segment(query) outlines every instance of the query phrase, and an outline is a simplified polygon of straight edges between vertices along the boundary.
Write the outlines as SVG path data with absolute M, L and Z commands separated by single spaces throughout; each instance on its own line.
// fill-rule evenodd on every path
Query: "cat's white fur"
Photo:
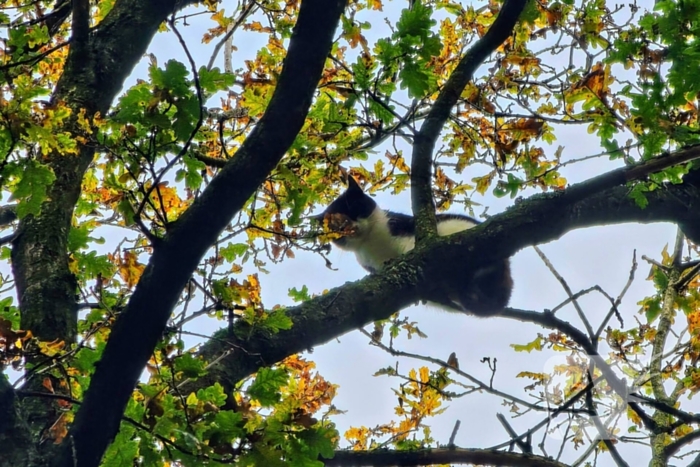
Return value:
M 380 270 L 387 261 L 406 253 L 415 247 L 415 236 L 392 236 L 388 224 L 389 219 L 385 211 L 376 207 L 368 218 L 358 220 L 355 225 L 356 233 L 352 236 L 348 236 L 344 245 L 337 245 L 342 249 L 354 252 L 360 265 L 368 269 L 376 271 Z M 437 231 L 439 236 L 447 236 L 473 227 L 477 224 L 467 219 L 446 219 L 437 222 Z

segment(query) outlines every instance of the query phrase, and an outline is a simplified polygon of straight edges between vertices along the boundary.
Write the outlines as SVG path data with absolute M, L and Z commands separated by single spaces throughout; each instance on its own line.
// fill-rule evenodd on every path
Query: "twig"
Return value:
M 500 413 L 497 413 L 497 418 L 511 438 L 512 442 L 516 444 L 521 450 L 525 454 L 532 454 L 532 448 L 529 442 L 526 442 L 522 440 L 508 422 L 504 415 Z
M 220 51 L 221 47 L 225 45 L 238 28 L 249 15 L 253 13 L 253 8 L 259 5 L 256 2 L 252 1 L 245 7 L 244 7 L 240 17 L 228 30 L 222 38 L 215 46 L 212 54 L 207 65 L 207 70 L 209 71 L 213 68 L 214 62 L 217 56 Z
M 592 391 L 588 391 L 585 400 L 587 406 L 591 412 L 591 418 L 598 432 L 601 439 L 610 453 L 611 456 L 617 465 L 619 467 L 630 467 L 621 456 L 615 445 L 611 440 L 607 429 L 601 422 L 597 413 L 593 399 Z M 591 376 L 593 373 L 595 363 L 591 363 L 591 367 L 587 373 L 590 384 L 592 381 Z
M 620 293 L 613 303 L 611 309 L 601 323 L 594 337 L 594 342 L 597 342 L 605 327 L 613 315 L 614 314 L 618 315 L 618 318 L 621 319 L 618 308 L 632 283 L 633 283 L 638 265 L 636 257 L 636 248 L 633 252 L 633 260 L 629 275 L 628 280 Z
M 572 296 L 574 295 L 566 280 L 559 273 L 543 252 L 537 246 L 533 246 L 534 249 L 545 264 L 558 281 L 567 294 L 572 300 L 571 300 L 591 339 L 593 339 L 595 335 L 591 325 L 584 313 L 577 300 Z
M 460 420 L 456 420 L 455 424 L 452 431 L 451 435 L 449 439 L 448 446 L 454 448 L 455 446 L 455 438 L 460 427 L 461 422 Z

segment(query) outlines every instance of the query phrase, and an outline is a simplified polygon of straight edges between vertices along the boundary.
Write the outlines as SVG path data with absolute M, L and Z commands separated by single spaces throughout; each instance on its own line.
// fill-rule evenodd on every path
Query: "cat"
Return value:
M 360 265 L 371 273 L 380 271 L 385 263 L 413 249 L 415 245 L 415 221 L 413 216 L 380 209 L 372 197 L 366 194 L 354 179 L 348 176 L 348 189 L 329 205 L 322 214 L 311 217 L 318 222 L 327 222 L 328 230 L 340 236 L 332 240 L 333 244 L 342 249 L 354 252 Z M 513 285 L 508 258 L 474 270 L 465 270 L 456 272 L 465 275 L 460 281 L 464 284 L 463 288 L 437 300 L 431 298 L 431 303 L 448 311 L 464 312 L 484 317 L 497 314 L 505 308 L 509 301 Z M 436 214 L 438 235 L 447 236 L 476 226 L 480 222 L 468 216 L 456 214 Z

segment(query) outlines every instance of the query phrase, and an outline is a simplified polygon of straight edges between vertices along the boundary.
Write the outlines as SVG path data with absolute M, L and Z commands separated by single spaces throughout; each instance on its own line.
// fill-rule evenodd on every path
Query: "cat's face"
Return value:
M 335 233 L 340 233 L 342 237 L 334 239 L 332 242 L 341 247 L 347 244 L 348 238 L 352 238 L 358 234 L 358 222 L 368 218 L 376 208 L 376 203 L 371 197 L 364 193 L 362 189 L 352 177 L 348 177 L 348 189 L 329 205 L 323 213 L 312 217 L 320 222 L 327 221 L 329 230 Z

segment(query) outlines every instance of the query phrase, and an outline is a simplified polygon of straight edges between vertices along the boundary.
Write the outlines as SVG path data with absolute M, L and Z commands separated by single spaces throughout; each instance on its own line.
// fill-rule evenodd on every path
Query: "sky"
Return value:
M 446 359 L 452 351 L 457 353 L 461 369 L 487 382 L 492 374 L 482 357 L 497 358 L 498 365 L 493 382 L 495 388 L 529 398 L 522 391 L 532 380 L 515 377 L 522 371 L 542 372 L 564 362 L 565 355 L 548 352 L 516 353 L 510 344 L 526 344 L 547 331 L 536 326 L 501 318 L 483 319 L 417 306 L 401 312 L 417 323 L 428 338 L 397 339 L 396 349 Z M 634 282 L 620 308 L 627 328 L 640 318 L 638 301 L 653 293 L 652 284 L 645 280 L 650 266 L 641 259 L 642 254 L 658 259 L 664 245 L 673 244 L 677 229 L 671 224 L 631 224 L 583 229 L 568 233 L 558 240 L 540 246 L 575 292 L 598 284 L 612 296 L 617 296 L 627 282 L 635 250 L 640 265 Z M 392 390 L 399 381 L 372 374 L 381 368 L 398 364 L 403 373 L 424 363 L 393 357 L 370 343 L 367 337 L 356 330 L 313 350 L 307 357 L 315 360 L 319 372 L 328 380 L 340 386 L 334 405 L 348 413 L 333 418 L 342 434 L 349 426 L 372 426 L 390 421 L 398 400 Z M 363 277 L 366 273 L 357 263 L 352 253 L 332 250 L 330 258 L 337 271 L 329 271 L 320 257 L 299 252 L 295 258 L 270 267 L 270 274 L 260 276 L 265 304 L 292 304 L 287 295 L 288 288 L 307 285 L 313 294 Z M 486 447 L 498 444 L 509 439 L 496 418 L 496 413 L 509 414 L 499 397 L 479 393 L 451 401 L 445 413 L 427 421 L 438 443 L 446 444 L 457 419 L 463 422 L 454 442 L 461 447 Z M 532 248 L 526 248 L 511 258 L 515 286 L 511 307 L 540 311 L 557 306 L 566 298 L 566 293 Z M 577 158 L 602 152 L 597 138 L 587 133 L 585 127 L 559 126 L 556 130 L 557 140 L 551 150 L 563 145 L 563 159 Z M 561 171 L 571 184 L 619 166 L 599 158 L 565 167 Z M 264 42 L 263 36 L 242 32 L 234 35 L 233 69 L 239 68 Z M 198 45 L 199 24 L 211 27 L 205 15 L 188 21 L 192 25 L 184 30 L 198 65 L 207 64 L 212 48 Z M 579 301 L 595 328 L 609 308 L 609 303 L 601 295 L 589 294 Z M 163 64 L 169 55 L 183 60 L 178 45 L 165 34 L 159 34 L 150 49 Z M 398 196 L 378 192 L 375 199 L 382 208 L 410 213 L 410 196 L 407 191 Z M 619 448 L 632 465 L 648 462 L 649 449 L 625 445 Z M 513 200 L 488 196 L 478 201 L 489 207 L 489 215 L 500 212 L 512 205 Z M 543 417 L 538 412 L 509 420 L 516 431 L 524 430 Z M 554 430 L 545 445 L 550 455 L 556 452 L 562 434 Z M 384 12 L 375 15 L 375 19 L 392 15 L 405 5 L 402 1 L 386 4 Z M 580 325 L 573 308 L 568 306 L 558 313 L 560 317 Z M 220 323 L 200 322 L 202 333 L 219 327 Z M 563 459 L 573 460 L 582 453 L 568 448 Z M 142 73 L 148 63 L 142 63 L 130 79 Z M 389 34 L 380 28 L 374 34 L 378 37 Z M 623 421 L 617 424 L 625 433 L 627 424 Z M 467 181 L 476 174 L 464 173 Z M 700 409 L 695 401 L 688 408 Z M 410 147 L 404 146 L 404 154 L 410 154 Z M 383 21 L 373 21 L 373 25 L 381 25 Z M 608 465 L 609 457 L 599 465 Z M 220 55 L 216 64 L 223 63 Z M 379 146 L 377 154 L 385 151 Z
M 510 344 L 526 344 L 547 331 L 533 325 L 497 317 L 486 319 L 417 306 L 402 311 L 418 324 L 428 338 L 398 339 L 395 343 L 397 349 L 443 359 L 456 352 L 461 369 L 487 382 L 492 376 L 487 364 L 481 362 L 483 357 L 497 358 L 498 365 L 493 382 L 495 388 L 527 398 L 522 389 L 533 381 L 515 376 L 522 371 L 542 372 L 562 362 L 563 355 L 546 352 L 516 353 Z M 626 327 L 633 326 L 635 318 L 644 321 L 636 302 L 653 293 L 651 282 L 645 281 L 650 266 L 640 259 L 643 254 L 659 260 L 663 245 L 672 245 L 676 234 L 675 226 L 668 224 L 630 224 L 582 229 L 568 233 L 558 240 L 540 246 L 575 292 L 598 284 L 612 296 L 617 296 L 627 281 L 635 249 L 639 263 L 635 280 L 620 307 Z M 340 386 L 334 405 L 348 413 L 333 418 L 342 434 L 350 426 L 371 426 L 391 421 L 397 400 L 392 390 L 400 381 L 384 376 L 374 377 L 373 373 L 381 368 L 396 365 L 404 372 L 425 365 L 420 362 L 393 357 L 370 343 L 367 337 L 356 330 L 317 348 L 305 355 L 316 362 L 318 371 L 328 380 Z M 337 271 L 327 269 L 322 258 L 305 252 L 295 252 L 297 257 L 269 267 L 270 275 L 260 274 L 265 306 L 293 304 L 286 291 L 307 285 L 311 293 L 319 294 L 323 291 L 363 277 L 366 273 L 357 263 L 353 254 L 334 249 L 329 257 Z M 499 397 L 477 393 L 449 402 L 449 409 L 443 414 L 427 421 L 438 443 L 447 444 L 456 419 L 462 422 L 454 443 L 462 447 L 487 447 L 509 440 L 495 413 L 509 413 Z M 515 285 L 511 307 L 539 311 L 556 306 L 566 298 L 566 293 L 531 247 L 516 253 L 511 262 Z M 597 138 L 588 134 L 584 127 L 562 126 L 556 128 L 557 140 L 551 150 L 563 145 L 563 159 L 577 158 L 601 152 Z M 207 15 L 188 18 L 188 26 L 179 25 L 198 66 L 207 64 L 215 42 L 205 45 L 200 42 L 203 31 L 214 24 Z M 237 32 L 234 38 L 233 69 L 240 68 L 266 41 L 264 34 Z M 561 171 L 571 184 L 620 165 L 599 159 L 564 167 Z M 171 33 L 159 33 L 149 48 L 162 66 L 170 57 L 186 62 L 182 49 Z M 579 300 L 594 328 L 609 309 L 609 302 L 599 295 L 591 294 Z M 382 208 L 410 213 L 410 196 L 407 191 L 396 197 L 380 191 L 375 199 Z M 648 462 L 648 448 L 623 445 L 620 450 L 633 466 Z M 513 204 L 513 199 L 488 196 L 478 201 L 489 207 L 489 215 L 501 212 Z M 509 421 L 518 432 L 542 419 L 543 414 L 526 414 Z M 226 324 L 207 319 L 195 321 L 194 331 L 207 334 Z M 149 61 L 144 57 L 125 84 L 125 90 L 146 74 Z M 374 16 L 380 19 L 394 14 L 405 2 L 387 2 L 385 11 Z M 572 306 L 567 306 L 558 316 L 580 325 Z M 556 454 L 558 433 L 553 433 L 546 444 L 549 454 Z M 107 232 L 105 250 L 112 251 L 116 237 Z M 581 453 L 568 449 L 564 460 L 574 459 Z M 700 404 L 692 400 L 687 409 L 700 411 Z M 476 174 L 467 172 L 463 175 L 467 181 Z M 216 63 L 221 66 L 224 59 L 219 55 Z M 380 27 L 376 36 L 387 35 Z M 404 146 L 404 154 L 410 154 L 410 148 Z M 385 150 L 378 146 L 377 155 Z M 611 465 L 605 459 L 601 465 Z M 372 24 L 382 26 L 381 20 Z M 451 212 L 459 212 L 457 205 Z

